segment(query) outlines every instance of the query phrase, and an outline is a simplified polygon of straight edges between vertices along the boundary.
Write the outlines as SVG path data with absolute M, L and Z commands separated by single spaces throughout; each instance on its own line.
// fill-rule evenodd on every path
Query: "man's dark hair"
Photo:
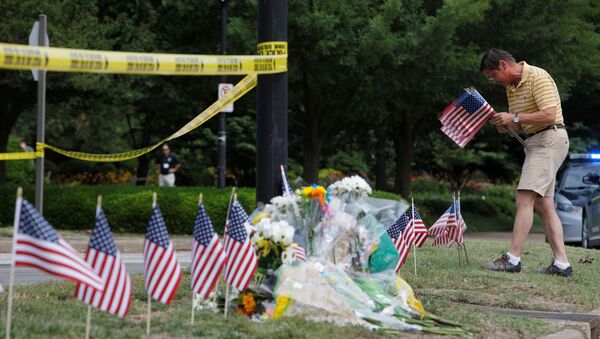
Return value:
M 482 58 L 480 65 L 480 70 L 482 73 L 484 69 L 489 69 L 491 70 L 498 69 L 500 61 L 503 60 L 510 62 L 515 63 L 514 57 L 508 52 L 504 50 L 496 49 L 490 49 Z

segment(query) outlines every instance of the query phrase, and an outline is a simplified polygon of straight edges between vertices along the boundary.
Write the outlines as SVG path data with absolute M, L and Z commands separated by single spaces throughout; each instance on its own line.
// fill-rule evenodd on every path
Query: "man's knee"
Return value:
M 549 212 L 553 210 L 554 209 L 554 205 L 553 198 L 548 198 L 540 197 L 535 200 L 535 210 L 541 215 Z
M 536 192 L 529 190 L 518 190 L 515 196 L 515 201 L 517 209 L 526 208 L 533 208 L 536 201 L 536 199 L 538 195 Z

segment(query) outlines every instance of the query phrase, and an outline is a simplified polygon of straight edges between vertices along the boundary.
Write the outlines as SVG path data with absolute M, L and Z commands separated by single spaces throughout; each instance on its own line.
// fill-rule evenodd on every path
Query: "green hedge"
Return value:
M 92 229 L 94 225 L 95 208 L 98 194 L 103 195 L 103 207 L 113 230 L 118 233 L 144 233 L 146 229 L 151 210 L 152 192 L 156 191 L 158 195 L 158 204 L 164 216 L 169 232 L 173 234 L 192 234 L 194 222 L 197 211 L 198 195 L 202 192 L 205 206 L 216 229 L 222 232 L 225 222 L 227 205 L 229 200 L 231 188 L 223 189 L 200 187 L 187 187 L 167 188 L 105 185 L 93 186 L 67 186 L 49 185 L 45 187 L 44 215 L 49 222 L 58 229 Z M 5 226 L 12 225 L 14 216 L 14 210 L 16 187 L 12 185 L 2 185 L 0 189 L 0 223 Z M 248 213 L 255 209 L 255 190 L 250 188 L 238 188 L 238 198 Z M 24 197 L 32 203 L 34 202 L 34 188 L 24 188 Z
M 175 234 L 191 234 L 197 209 L 198 195 L 201 191 L 204 196 L 204 203 L 215 227 L 219 232 L 223 230 L 231 188 L 221 189 L 210 187 L 181 187 L 173 188 L 141 187 L 122 185 L 80 185 L 76 186 L 56 185 L 47 185 L 45 191 L 44 214 L 48 221 L 58 229 L 71 229 L 75 230 L 92 229 L 94 222 L 95 205 L 99 194 L 103 195 L 103 206 L 110 224 L 116 233 L 144 233 L 151 213 L 151 198 L 154 191 L 158 192 L 158 202 L 170 233 Z M 491 187 L 477 193 L 464 194 L 461 198 L 463 215 L 476 217 L 477 224 L 469 224 L 470 220 L 466 220 L 471 230 L 502 230 L 513 225 L 509 222 L 514 216 L 514 190 L 509 187 Z M 428 227 L 449 207 L 452 199 L 450 193 L 426 192 L 422 191 L 414 192 L 415 203 Z M 16 185 L 1 185 L 0 190 L 0 224 L 5 227 L 13 224 Z M 255 209 L 255 188 L 238 188 L 238 198 L 248 213 Z M 398 200 L 398 195 L 392 193 L 375 191 L 373 197 Z M 34 203 L 34 187 L 25 187 L 24 192 L 25 198 Z

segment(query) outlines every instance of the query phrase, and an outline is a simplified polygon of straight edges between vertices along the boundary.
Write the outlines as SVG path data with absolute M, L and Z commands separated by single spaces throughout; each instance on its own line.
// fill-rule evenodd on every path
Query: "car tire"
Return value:
M 586 248 L 590 248 L 589 236 L 588 223 L 587 217 L 584 214 L 582 222 L 582 230 L 581 247 Z

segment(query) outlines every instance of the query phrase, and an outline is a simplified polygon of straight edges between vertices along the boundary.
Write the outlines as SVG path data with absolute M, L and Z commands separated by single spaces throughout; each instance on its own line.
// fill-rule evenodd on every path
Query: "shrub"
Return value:
M 152 192 L 156 191 L 158 195 L 158 204 L 164 216 L 169 232 L 173 234 L 191 234 L 193 229 L 195 217 L 197 212 L 198 194 L 202 191 L 204 198 L 204 203 L 216 230 L 222 233 L 224 226 L 231 189 L 222 189 L 202 187 L 179 187 L 175 189 L 169 188 L 101 185 L 93 186 L 80 185 L 71 187 L 54 185 L 48 185 L 45 190 L 44 209 L 44 215 L 49 222 L 58 229 L 91 229 L 94 225 L 95 205 L 99 194 L 103 195 L 103 207 L 113 230 L 118 233 L 128 232 L 141 233 L 145 232 L 151 211 Z M 0 189 L 0 224 L 9 225 L 13 224 L 16 185 L 2 185 Z M 248 213 L 255 209 L 255 190 L 250 188 L 239 188 L 237 192 L 240 201 Z M 25 198 L 34 203 L 34 187 L 24 187 Z

